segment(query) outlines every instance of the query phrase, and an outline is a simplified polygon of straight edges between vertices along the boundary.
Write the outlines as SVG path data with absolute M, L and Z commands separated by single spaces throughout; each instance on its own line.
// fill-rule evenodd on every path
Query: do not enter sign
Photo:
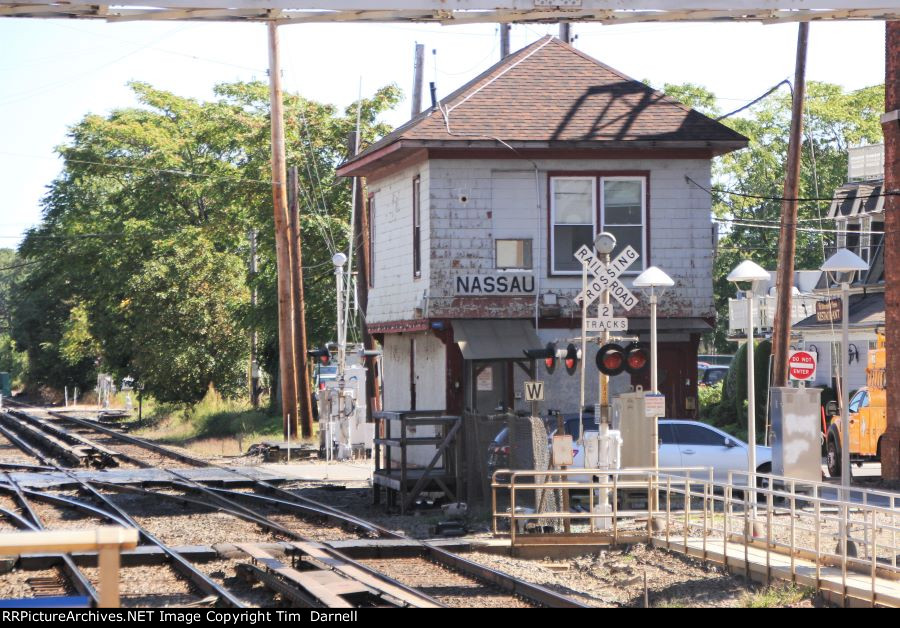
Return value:
M 791 351 L 789 357 L 789 375 L 792 380 L 807 381 L 814 379 L 816 370 L 816 354 L 808 351 Z

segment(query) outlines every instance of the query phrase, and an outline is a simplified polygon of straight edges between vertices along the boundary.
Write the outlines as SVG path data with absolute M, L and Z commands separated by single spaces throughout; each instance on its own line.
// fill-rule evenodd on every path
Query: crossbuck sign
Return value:
M 637 299 L 618 278 L 620 274 L 639 258 L 638 253 L 629 245 L 613 260 L 606 264 L 596 257 L 587 246 L 583 245 L 576 251 L 575 256 L 594 278 L 588 281 L 580 294 L 576 297 L 577 301 L 586 300 L 586 305 L 590 305 L 606 291 L 618 301 L 626 311 L 631 310 L 637 303 Z

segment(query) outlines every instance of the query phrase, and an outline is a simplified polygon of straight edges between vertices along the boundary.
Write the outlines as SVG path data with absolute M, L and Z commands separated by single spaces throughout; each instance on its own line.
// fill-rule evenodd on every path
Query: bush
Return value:
M 699 388 L 700 412 L 700 419 L 745 440 L 748 432 L 747 425 L 747 392 L 746 343 L 737 350 L 727 375 L 718 386 Z M 763 436 L 768 398 L 769 362 L 771 351 L 771 343 L 767 339 L 756 343 L 754 350 L 755 390 L 757 434 L 757 441 Z

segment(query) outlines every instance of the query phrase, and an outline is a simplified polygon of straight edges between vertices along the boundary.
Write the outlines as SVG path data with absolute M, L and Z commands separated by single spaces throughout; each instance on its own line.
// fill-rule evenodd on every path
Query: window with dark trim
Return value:
M 412 209 L 413 223 L 413 274 L 415 278 L 421 277 L 421 211 L 420 188 L 420 176 L 417 175 L 413 180 L 413 205 Z
M 549 194 L 550 206 L 549 229 L 550 271 L 551 275 L 580 275 L 582 268 L 573 255 L 583 244 L 592 249 L 593 237 L 601 231 L 609 231 L 616 237 L 617 245 L 611 256 L 616 256 L 629 244 L 641 257 L 627 269 L 626 274 L 639 273 L 648 266 L 647 178 L 643 175 L 613 175 L 574 174 L 549 177 Z

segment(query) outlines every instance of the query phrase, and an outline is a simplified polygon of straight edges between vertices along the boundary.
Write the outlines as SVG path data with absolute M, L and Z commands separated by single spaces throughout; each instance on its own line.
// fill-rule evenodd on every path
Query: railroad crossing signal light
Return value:
M 622 373 L 625 368 L 626 362 L 625 351 L 619 344 L 611 343 L 612 344 L 603 345 L 599 350 L 596 356 L 596 364 L 598 369 L 602 373 L 609 376 L 614 376 Z
M 645 347 L 638 342 L 633 342 L 625 347 L 625 369 L 631 374 L 636 374 L 644 370 L 650 364 L 649 356 Z
M 633 342 L 623 347 L 614 343 L 608 344 L 601 347 L 597 354 L 596 363 L 599 370 L 606 375 L 614 376 L 626 371 L 631 374 L 636 374 L 646 369 L 649 364 L 649 356 L 645 347 L 637 342 Z
M 557 352 L 556 344 L 552 342 L 548 342 L 544 349 L 523 350 L 527 358 L 538 360 L 543 360 L 548 373 L 552 374 L 555 370 L 557 362 Z
M 578 363 L 581 358 L 581 353 L 574 344 L 570 343 L 567 347 L 563 358 L 567 374 L 572 375 L 575 373 Z
M 320 364 L 325 365 L 329 364 L 331 358 L 331 354 L 328 348 L 323 346 L 318 349 L 308 350 L 307 352 L 309 357 L 315 358 L 319 360 Z

